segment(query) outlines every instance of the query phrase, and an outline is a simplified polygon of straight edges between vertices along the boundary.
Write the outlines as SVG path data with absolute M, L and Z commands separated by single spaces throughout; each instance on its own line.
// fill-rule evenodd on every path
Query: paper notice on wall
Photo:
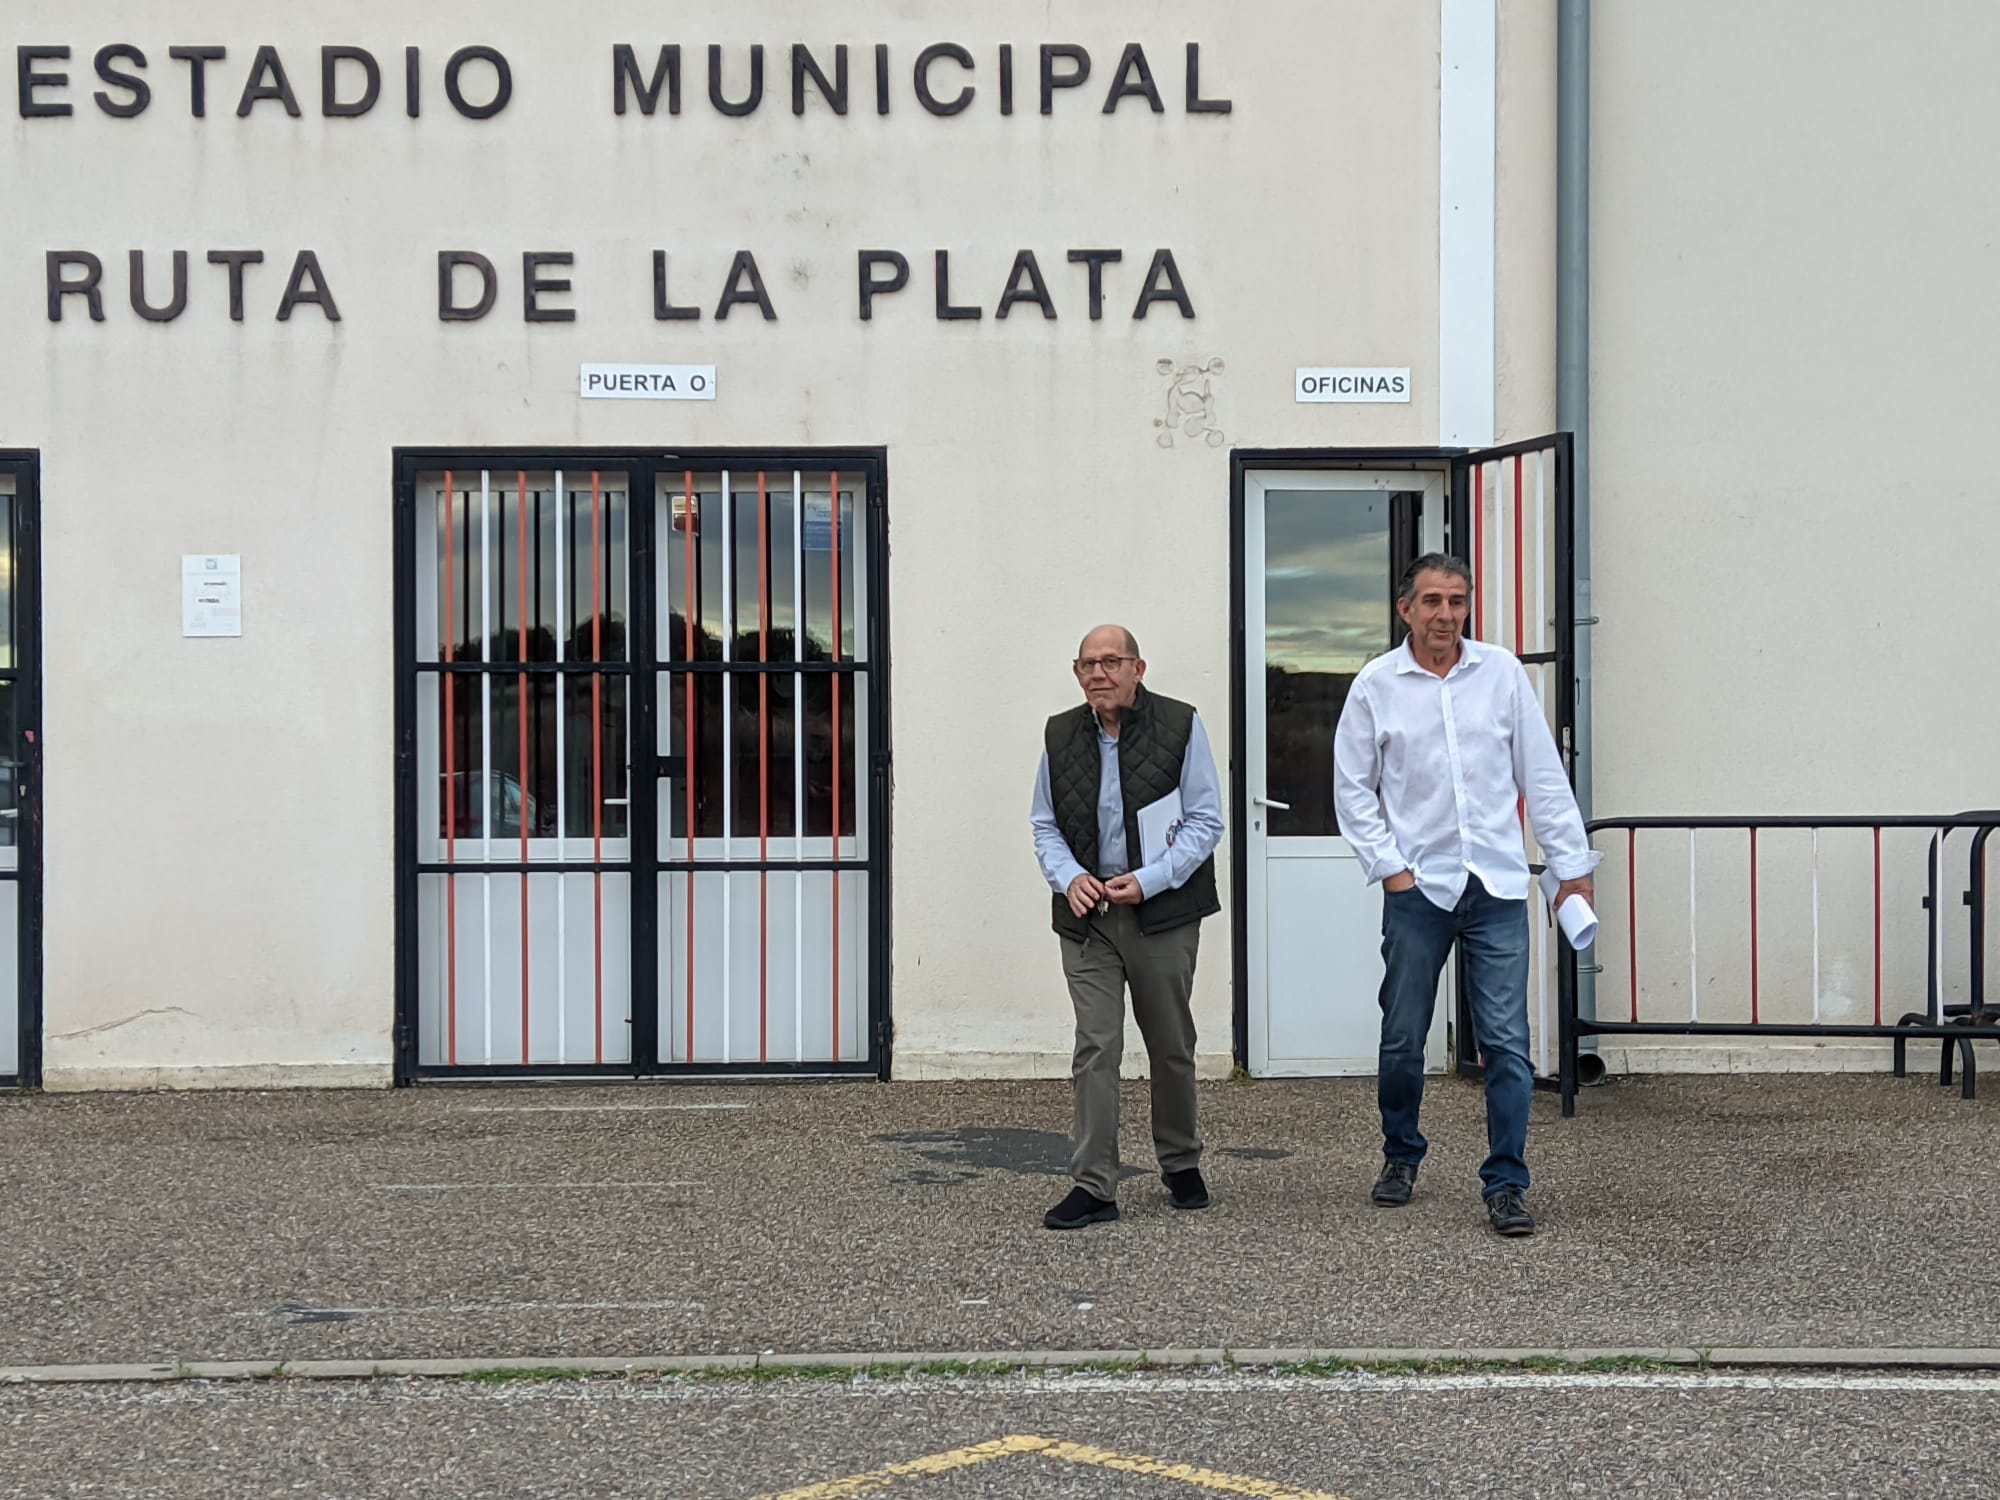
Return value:
M 182 570 L 183 598 L 183 636 L 191 638 L 238 637 L 242 636 L 241 555 L 184 555 Z
M 833 512 L 832 498 L 828 492 L 808 492 L 804 494 L 801 531 L 801 543 L 803 552 L 831 552 L 834 545 Z M 840 539 L 843 550 L 851 549 L 850 533 L 854 500 L 853 493 L 843 487 Z

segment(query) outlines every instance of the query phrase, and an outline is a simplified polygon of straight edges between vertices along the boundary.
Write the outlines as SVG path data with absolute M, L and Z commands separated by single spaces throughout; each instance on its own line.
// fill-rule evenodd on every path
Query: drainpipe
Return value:
M 1589 250 L 1590 0 L 1558 0 L 1557 225 L 1557 370 L 1556 415 L 1558 428 L 1573 433 L 1576 645 L 1575 791 L 1585 822 L 1593 816 L 1592 627 L 1596 618 L 1593 602 L 1590 536 L 1589 311 Z M 1577 1003 L 1581 1016 L 1595 1017 L 1597 969 L 1595 963 L 1579 965 Z M 1604 1075 L 1594 1036 L 1581 1041 L 1579 1082 L 1594 1083 Z

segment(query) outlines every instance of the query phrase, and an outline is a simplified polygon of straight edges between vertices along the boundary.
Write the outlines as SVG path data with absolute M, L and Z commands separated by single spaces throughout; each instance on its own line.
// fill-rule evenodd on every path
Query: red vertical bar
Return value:
M 457 735 L 454 674 L 448 669 L 456 657 L 455 547 L 456 543 L 453 493 L 454 471 L 444 472 L 445 567 L 445 608 L 442 632 L 442 657 L 448 668 L 443 674 L 445 712 L 444 789 L 447 865 L 455 863 L 456 822 L 455 817 L 456 785 L 455 752 Z M 451 1066 L 456 1064 L 456 872 L 447 871 L 447 1060 Z
M 1636 929 L 1636 829 L 1628 829 L 1628 963 L 1630 970 L 1631 1004 L 1631 1020 L 1636 1024 L 1639 1018 L 1639 993 L 1637 980 Z
M 1483 600 L 1484 573 L 1483 560 L 1484 520 L 1484 465 L 1475 463 L 1473 470 L 1474 551 L 1474 583 L 1473 587 L 1474 627 L 1473 634 L 1475 639 L 1485 640 Z
M 768 862 L 770 806 L 769 762 L 769 672 L 763 669 L 769 662 L 770 595 L 770 560 L 768 530 L 768 493 L 766 472 L 758 472 L 759 649 L 760 862 Z M 760 1062 L 768 1059 L 768 871 L 760 868 Z
M 1514 651 L 1518 656 L 1525 648 L 1523 584 L 1524 580 L 1523 555 L 1523 509 L 1522 492 L 1523 456 L 1517 453 L 1514 458 L 1514 547 L 1513 552 L 1514 574 Z
M 840 522 L 840 476 L 836 470 L 830 479 L 832 640 L 831 660 L 837 666 L 842 658 L 842 626 Z M 831 676 L 832 804 L 831 821 L 833 858 L 837 864 L 841 834 L 842 744 L 840 705 L 840 676 L 836 670 Z M 832 873 L 832 1060 L 840 1061 L 840 908 L 841 904 L 840 871 L 836 868 Z
M 686 826 L 686 853 L 690 866 L 686 879 L 686 1061 L 694 1061 L 695 1016 L 695 875 L 692 868 L 696 846 L 696 813 L 695 774 L 698 752 L 696 733 L 695 675 L 690 669 L 683 672 L 684 742 L 684 802 Z M 691 470 L 684 471 L 684 666 L 691 669 L 696 658 L 695 613 L 698 594 L 695 545 L 696 503 Z
M 592 817 L 594 865 L 602 865 L 602 800 L 601 630 L 602 626 L 600 545 L 601 497 L 601 472 L 592 471 L 591 560 L 592 594 Z M 594 960 L 594 1014 L 596 1062 L 603 1062 L 603 908 L 601 868 L 593 870 Z M 566 835 L 566 830 L 559 830 L 559 837 Z
M 530 1062 L 529 878 L 525 867 L 529 859 L 528 789 L 530 784 L 528 738 L 529 700 L 527 663 L 528 643 L 527 612 L 527 499 L 525 471 L 517 471 L 517 551 L 518 563 L 517 666 L 518 769 L 521 794 L 520 829 L 521 858 L 524 868 L 520 876 L 522 1064 Z
M 1873 829 L 1874 857 L 1874 1016 L 1876 1025 L 1881 1025 L 1882 1009 L 1882 924 L 1881 827 Z
M 1754 826 L 1750 829 L 1750 858 L 1751 996 L 1751 1021 L 1754 1026 L 1759 1020 L 1759 964 L 1757 830 Z

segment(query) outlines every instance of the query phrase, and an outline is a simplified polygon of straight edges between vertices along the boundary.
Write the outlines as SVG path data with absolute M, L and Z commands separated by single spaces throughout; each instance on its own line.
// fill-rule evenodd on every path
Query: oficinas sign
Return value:
M 293 69 L 312 66 L 263 44 L 245 61 L 222 45 L 169 45 L 167 72 L 134 43 L 101 45 L 90 59 L 97 86 L 84 104 L 80 57 L 68 44 L 16 47 L 17 108 L 23 121 L 58 121 L 90 106 L 113 119 L 131 120 L 184 103 L 190 118 L 206 118 L 233 97 L 235 118 L 250 122 L 305 113 Z M 886 44 L 872 46 L 872 102 L 856 91 L 849 46 L 788 48 L 789 105 L 795 115 L 807 113 L 809 92 L 836 118 L 857 110 L 889 116 L 900 94 L 930 116 L 954 117 L 986 98 L 1002 117 L 1016 113 L 1016 48 L 1003 43 L 986 62 L 956 43 L 936 43 L 918 50 L 905 66 Z M 454 113 L 479 122 L 501 115 L 515 98 L 515 66 L 499 48 L 471 44 L 453 51 L 439 66 L 416 47 L 403 48 L 399 96 L 408 118 L 421 119 L 427 86 L 436 84 Z M 692 92 L 679 44 L 661 45 L 649 56 L 623 42 L 611 48 L 605 97 L 614 116 L 680 116 Z M 1187 116 L 1228 116 L 1232 101 L 1202 94 L 1200 44 L 1188 42 L 1181 90 L 1164 92 L 1142 44 L 1125 44 L 1093 113 L 1112 116 L 1125 107 L 1167 114 L 1169 92 Z M 317 57 L 317 112 L 329 120 L 359 119 L 375 112 L 395 85 L 382 57 L 361 46 L 322 46 Z M 488 254 L 455 248 L 438 253 L 437 316 L 443 322 L 479 321 L 499 306 L 502 276 Z M 1020 68 L 1019 88 L 1044 116 L 1056 115 L 1062 95 L 1097 101 L 1092 53 L 1080 44 L 1041 44 Z M 744 120 L 767 106 L 766 49 L 706 47 L 706 103 L 717 115 Z M 48 319 L 63 322 L 65 306 L 80 306 L 94 322 L 105 321 L 105 259 L 90 249 L 48 250 L 44 263 Z M 170 271 L 155 264 L 151 293 L 145 252 L 125 252 L 128 300 L 135 315 L 149 322 L 175 322 L 189 309 L 189 251 L 173 251 Z M 548 272 L 576 264 L 569 250 L 521 252 L 520 305 L 524 322 L 574 322 L 577 312 L 561 303 L 572 282 Z M 331 280 L 314 249 L 291 252 L 289 274 L 273 305 L 278 322 L 313 307 L 329 322 L 342 321 Z M 872 320 L 877 300 L 903 292 L 911 280 L 911 257 L 893 248 L 856 251 L 855 304 L 860 319 Z M 999 319 L 1025 301 L 1048 320 L 1059 317 L 1058 301 L 1035 251 L 1017 251 L 993 308 Z M 743 305 L 776 322 L 776 309 L 752 251 L 740 250 L 720 277 L 715 319 Z M 1170 249 L 1158 248 L 1137 285 L 1134 320 L 1163 300 L 1191 320 L 1195 307 Z M 1104 317 L 1107 269 L 1126 259 L 1118 248 L 1068 248 L 1059 255 L 1084 272 L 1075 297 L 1092 321 Z M 205 260 L 225 274 L 228 316 L 245 320 L 247 275 L 268 258 L 262 249 L 210 249 Z M 953 300 L 949 250 L 931 250 L 935 316 L 940 321 L 980 320 L 985 306 Z M 659 321 L 699 320 L 706 309 L 669 296 L 667 252 L 652 255 L 652 312 Z

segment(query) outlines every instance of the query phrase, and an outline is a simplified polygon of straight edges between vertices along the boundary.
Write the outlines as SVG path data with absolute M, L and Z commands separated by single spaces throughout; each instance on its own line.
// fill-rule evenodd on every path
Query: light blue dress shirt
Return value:
M 1179 782 L 1183 827 L 1161 859 L 1134 872 L 1146 899 L 1183 885 L 1215 850 L 1224 831 L 1218 774 L 1205 729 L 1198 713 L 1193 717 Z M 1117 742 L 1099 722 L 1097 728 L 1100 750 L 1100 784 L 1098 801 L 1099 857 L 1096 875 L 1103 880 L 1132 871 L 1126 838 Z M 1038 859 L 1051 889 L 1061 895 L 1083 870 L 1056 824 L 1047 751 L 1040 759 L 1034 791 L 1031 819 Z

